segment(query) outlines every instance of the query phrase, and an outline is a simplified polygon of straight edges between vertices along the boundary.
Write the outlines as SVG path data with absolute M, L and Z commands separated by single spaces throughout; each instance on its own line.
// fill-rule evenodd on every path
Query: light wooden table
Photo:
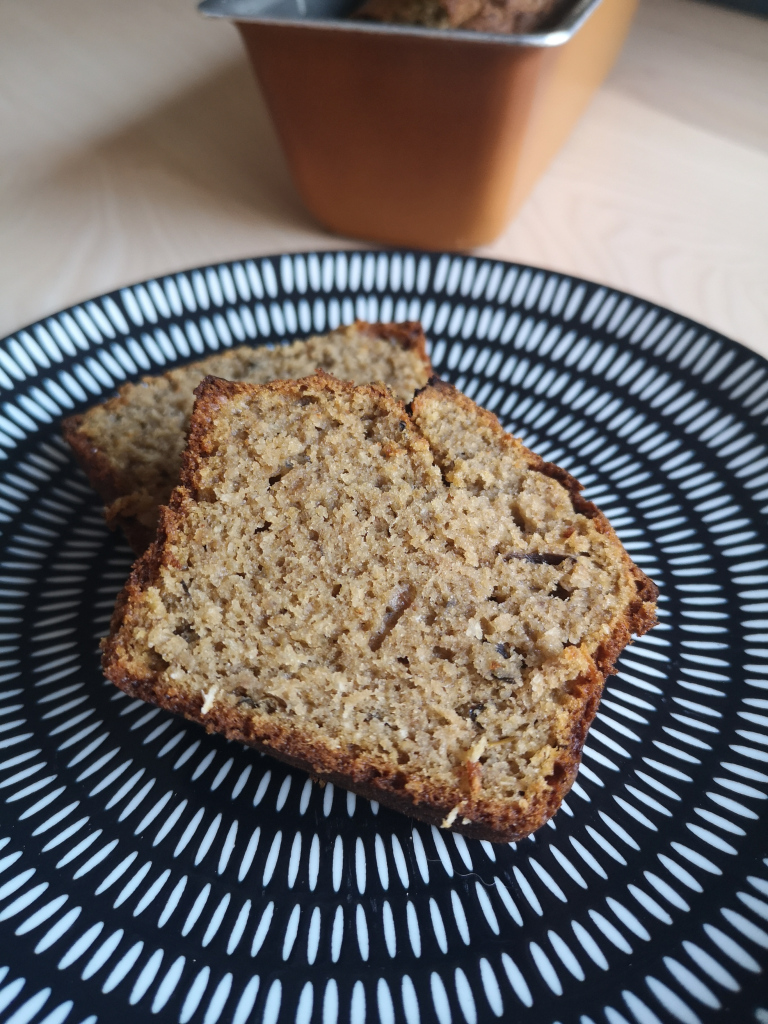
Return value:
M 277 142 L 233 28 L 200 18 L 189 0 L 3 0 L 0 19 L 0 335 L 74 302 L 133 281 L 202 263 L 287 250 L 337 247 L 350 242 L 327 234 L 304 212 L 289 180 Z M 768 22 L 687 0 L 644 0 L 619 64 L 514 222 L 485 253 L 573 273 L 630 291 L 688 315 L 768 355 Z

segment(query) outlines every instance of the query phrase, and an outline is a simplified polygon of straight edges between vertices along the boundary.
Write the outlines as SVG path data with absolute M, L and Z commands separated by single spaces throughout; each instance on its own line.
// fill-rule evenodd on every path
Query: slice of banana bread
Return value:
M 607 521 L 565 471 L 543 461 L 503 431 L 495 417 L 437 378 L 417 394 L 409 411 L 381 384 L 356 387 L 321 373 L 305 380 L 257 385 L 208 378 L 199 386 L 181 478 L 168 507 L 162 509 L 157 541 L 138 562 L 118 602 L 103 659 L 105 673 L 118 687 L 358 793 L 428 822 L 492 841 L 513 841 L 535 830 L 554 813 L 576 774 L 586 731 L 596 711 L 605 676 L 631 636 L 653 626 L 657 588 L 632 562 Z
M 178 478 L 194 396 L 194 388 L 206 375 L 263 383 L 277 379 L 301 378 L 320 368 L 357 383 L 381 380 L 407 401 L 427 382 L 431 369 L 420 324 L 370 324 L 359 322 L 328 334 L 276 348 L 242 346 L 162 374 L 122 386 L 117 397 L 64 421 L 63 433 L 90 482 L 106 504 L 106 517 L 111 526 L 121 526 L 135 552 L 142 553 L 155 536 L 159 505 L 167 503 Z

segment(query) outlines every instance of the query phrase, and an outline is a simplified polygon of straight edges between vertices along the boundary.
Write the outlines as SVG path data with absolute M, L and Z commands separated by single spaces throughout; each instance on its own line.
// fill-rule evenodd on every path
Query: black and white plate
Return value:
M 115 1024 L 153 1020 L 183 1024 L 459 1024 L 694 1024 L 716 1021 L 768 1023 L 768 839 L 765 828 L 768 766 L 768 363 L 749 351 L 677 315 L 610 289 L 527 267 L 438 254 L 349 252 L 282 256 L 205 268 L 124 289 L 49 318 L 0 343 L 0 1016 L 4 1024 Z M 106 529 L 98 502 L 60 440 L 60 419 L 113 393 L 122 382 L 243 341 L 268 345 L 354 320 L 421 319 L 431 339 L 434 366 L 544 456 L 570 469 L 611 519 L 633 557 L 661 586 L 660 625 L 623 655 L 589 737 L 579 778 L 555 819 L 526 842 L 498 847 L 431 829 L 330 787 L 113 690 L 101 677 L 97 645 L 132 560 L 124 541 Z

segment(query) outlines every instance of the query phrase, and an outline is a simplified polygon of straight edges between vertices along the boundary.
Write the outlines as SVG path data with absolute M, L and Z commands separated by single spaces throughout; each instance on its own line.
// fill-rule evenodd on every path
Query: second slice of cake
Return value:
M 546 463 L 502 430 L 495 417 L 437 379 L 417 394 L 409 410 L 382 385 L 355 386 L 321 374 L 304 380 L 255 385 L 207 378 L 198 389 L 180 485 L 162 514 L 157 541 L 138 562 L 119 601 L 104 656 L 105 672 L 119 687 L 370 798 L 424 820 L 492 841 L 517 840 L 542 824 L 557 808 L 573 780 L 606 675 L 633 633 L 653 625 L 656 587 L 631 561 L 609 524 L 565 471 Z
M 196 386 L 208 375 L 263 384 L 276 379 L 301 378 L 320 368 L 358 384 L 381 379 L 401 397 L 410 400 L 415 390 L 425 384 L 431 371 L 424 333 L 419 323 L 367 323 L 359 321 L 328 333 L 276 347 L 244 346 L 208 355 L 205 359 L 121 386 L 117 396 L 63 422 L 63 433 L 92 485 L 106 503 L 105 513 L 109 525 L 119 526 L 138 555 L 155 539 L 159 506 L 167 503 L 179 476 Z

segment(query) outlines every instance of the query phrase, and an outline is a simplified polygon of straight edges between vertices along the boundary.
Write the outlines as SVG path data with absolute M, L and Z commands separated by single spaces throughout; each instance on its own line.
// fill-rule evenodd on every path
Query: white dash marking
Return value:
M 187 806 L 188 802 L 185 798 L 167 818 L 161 827 L 153 841 L 153 846 L 159 845 L 167 836 L 179 820 Z
M 299 871 L 301 854 L 302 840 L 301 833 L 297 832 L 294 837 L 291 849 L 288 870 L 288 884 L 289 888 L 293 888 Z
M 210 968 L 205 966 L 198 973 L 189 989 L 181 1010 L 179 1018 L 179 1024 L 187 1024 L 197 1009 L 201 1001 L 207 987 L 210 975 Z
M 312 983 L 308 981 L 303 987 L 297 1007 L 295 1020 L 295 1024 L 310 1024 L 314 1001 L 314 992 Z
M 393 833 L 392 838 L 392 851 L 396 869 L 401 883 L 404 889 L 408 889 L 410 885 L 410 880 L 405 858 L 399 839 Z
M 241 772 L 233 787 L 231 799 L 236 799 L 240 794 L 244 788 L 252 771 L 252 765 L 247 765 Z
M 260 979 L 258 975 L 254 975 L 250 979 L 248 983 L 245 987 L 240 997 L 232 1019 L 232 1024 L 245 1024 L 249 1019 L 256 1000 L 260 985 Z
M 292 782 L 292 777 L 288 774 L 282 782 L 276 801 L 276 811 L 280 812 L 284 807 L 288 797 Z
M 418 1000 L 413 982 L 408 975 L 403 975 L 401 993 L 406 1024 L 421 1024 L 421 1019 Z
M 197 922 L 202 913 L 211 891 L 211 884 L 207 882 L 198 895 L 192 907 L 189 912 L 184 925 L 181 931 L 182 936 L 186 937 Z
M 385 942 L 389 956 L 393 959 L 396 955 L 397 949 L 397 944 L 394 917 L 389 902 L 385 900 L 382 905 L 382 920 Z
M 283 961 L 287 960 L 291 953 L 297 937 L 300 919 L 301 909 L 299 904 L 296 904 L 292 911 L 287 924 L 282 949 L 282 957 Z
M 271 770 L 267 770 L 261 779 L 253 798 L 253 806 L 255 807 L 259 805 L 263 799 L 271 780 Z
M 174 858 L 178 857 L 190 842 L 202 820 L 204 813 L 204 809 L 200 808 L 189 823 L 179 840 L 174 850 L 173 855 Z
M 199 865 L 208 852 L 218 832 L 221 823 L 222 817 L 221 813 L 218 813 L 207 830 L 201 842 L 195 857 L 195 866 Z
M 483 988 L 487 1000 L 492 1011 L 496 1017 L 502 1017 L 504 1010 L 503 1002 L 497 978 L 489 962 L 486 958 L 481 958 L 479 963 Z
M 44 988 L 26 1001 L 13 1012 L 11 1016 L 7 1018 L 7 1024 L 28 1024 L 40 1011 L 47 1001 L 51 993 L 51 988 Z
M 217 933 L 230 902 L 231 897 L 228 892 L 222 898 L 211 919 L 202 939 L 202 946 L 205 947 L 210 943 Z
M 226 949 L 228 956 L 234 952 L 242 938 L 251 909 L 251 900 L 247 898 L 240 911 L 230 934 Z
M 484 886 L 480 881 L 476 881 L 475 886 L 478 902 L 483 912 L 489 926 L 495 935 L 499 935 L 500 931 L 497 917 L 494 911 L 489 897 Z
M 337 1024 L 339 1007 L 338 988 L 336 981 L 331 978 L 326 986 L 323 1002 L 323 1011 L 322 1020 L 323 1024 Z
M 607 897 L 606 901 L 608 905 L 617 917 L 628 930 L 632 932 L 644 941 L 650 941 L 651 935 L 633 913 L 617 900 L 612 897 Z
M 134 917 L 138 916 L 150 905 L 160 892 L 171 874 L 170 870 L 166 868 L 150 887 L 138 903 L 133 912 Z
M 452 889 L 451 897 L 452 908 L 457 928 L 465 945 L 470 945 L 470 936 L 465 911 L 457 892 Z
M 140 941 L 132 946 L 122 957 L 115 966 L 110 973 L 102 988 L 102 993 L 107 994 L 115 989 L 126 976 L 133 967 L 138 959 L 144 946 L 144 942 Z
M 542 978 L 554 994 L 558 996 L 562 995 L 563 990 L 562 985 L 556 972 L 551 962 L 542 948 L 536 942 L 531 942 L 529 945 L 530 952 Z
M 331 940 L 331 956 L 334 963 L 338 962 L 341 950 L 344 928 L 344 921 L 343 908 L 338 906 L 334 917 Z
M 384 978 L 380 978 L 377 984 L 377 1005 L 380 1024 L 395 1024 L 395 1010 L 390 990 L 388 985 Z
M 443 954 L 447 954 L 448 948 L 446 933 L 443 920 L 438 906 L 434 898 L 430 898 L 429 905 L 432 925 L 435 938 L 440 949 Z
M 522 974 L 516 964 L 507 953 L 502 953 L 502 964 L 508 979 L 515 993 L 522 1003 L 527 1007 L 532 1006 L 533 1000 L 528 986 Z
M 259 842 L 261 830 L 260 826 L 257 826 L 251 836 L 248 843 L 238 871 L 238 881 L 242 882 L 246 876 L 252 864 Z
M 222 978 L 216 988 L 212 996 L 204 1017 L 203 1024 L 217 1024 L 222 1014 L 231 990 L 233 979 L 232 973 L 226 973 Z
M 332 883 L 334 891 L 338 892 L 341 885 L 343 864 L 343 842 L 341 836 L 337 834 L 334 845 L 332 860 Z
M 575 937 L 585 952 L 595 964 L 604 970 L 608 970 L 609 965 L 607 960 L 594 939 L 586 929 L 580 923 L 573 921 L 572 926 Z
M 66 902 L 69 897 L 65 893 L 37 910 L 20 925 L 16 928 L 15 935 L 21 935 L 26 934 L 33 930 L 54 915 Z
M 321 913 L 319 907 L 315 907 L 311 916 L 307 939 L 307 961 L 309 965 L 313 965 L 317 956 L 320 941 Z
M 356 906 L 355 922 L 356 932 L 361 959 L 364 961 L 368 960 L 370 948 L 368 927 L 364 909 L 360 903 Z
M 303 786 L 300 799 L 299 810 L 300 815 L 305 815 L 312 793 L 313 783 L 311 779 L 307 779 Z M 310 997 L 311 995 L 311 984 L 310 986 Z
M 136 1005 L 144 996 L 155 979 L 160 968 L 163 958 L 165 952 L 161 949 L 157 949 L 144 966 L 135 982 L 128 1000 L 130 1005 Z
M 632 948 L 615 926 L 610 923 L 603 915 L 594 910 L 590 910 L 589 915 L 595 924 L 605 937 L 618 949 L 625 953 L 632 954 Z
M 185 874 L 176 884 L 167 901 L 158 921 L 158 927 L 163 927 L 170 918 L 177 906 L 185 889 L 187 882 L 187 877 Z
M 317 884 L 319 872 L 319 854 L 320 844 L 318 835 L 314 834 L 311 844 L 308 862 L 308 879 L 310 891 L 314 891 Z
M 468 846 L 464 837 L 457 833 L 452 833 L 453 839 L 459 854 L 464 864 L 468 871 L 474 871 L 471 855 Z
M 414 852 L 419 870 L 425 884 L 429 882 L 429 868 L 423 843 L 419 832 L 413 828 L 412 835 Z
M 82 980 L 87 980 L 95 974 L 101 969 L 117 948 L 124 934 L 122 929 L 119 929 L 106 939 L 99 948 L 92 956 L 81 975 Z
M 282 841 L 282 831 L 278 831 L 273 840 L 267 859 L 264 870 L 262 882 L 262 886 L 266 887 L 271 880 L 277 863 Z
M 167 1003 L 175 991 L 182 974 L 185 963 L 185 956 L 180 956 L 174 962 L 159 985 L 151 1006 L 151 1010 L 153 1014 L 158 1013 Z
M 60 970 L 66 969 L 88 950 L 105 926 L 101 922 L 94 925 L 89 929 L 73 944 L 65 955 L 60 960 L 58 966 Z M 50 931 L 55 934 L 48 933 L 44 939 L 45 944 L 42 949 L 47 949 L 69 929 L 80 912 L 80 907 L 76 912 L 72 911 L 56 926 Z M 70 917 L 74 918 L 67 923 L 67 927 L 63 929 L 59 927 Z
M 440 1024 L 452 1024 L 452 1017 L 450 1006 L 445 987 L 440 977 L 436 972 L 432 972 L 430 976 L 430 985 L 432 1000 L 436 1015 Z
M 551 930 L 548 933 L 548 937 L 553 947 L 559 958 L 569 972 L 580 981 L 583 981 L 585 977 L 583 970 L 577 959 L 565 941 L 555 931 Z
M 497 875 L 494 879 L 497 891 L 509 914 L 518 926 L 522 926 L 523 920 L 519 910 L 508 889 Z
M 418 958 L 421 956 L 421 939 L 418 918 L 415 908 L 412 902 L 408 901 L 406 906 L 407 918 L 407 923 L 409 938 L 414 955 Z
M 472 991 L 465 973 L 461 968 L 457 968 L 454 977 L 456 991 L 459 1003 L 466 1022 L 466 1024 L 477 1024 L 477 1011 Z
M 143 881 L 151 869 L 151 862 L 146 862 L 133 876 L 126 884 L 116 898 L 112 906 L 116 908 L 123 904 L 136 890 Z
M 218 864 L 217 871 L 219 875 L 223 874 L 227 867 L 235 845 L 238 828 L 238 821 L 234 820 L 230 826 L 221 851 Z
M 126 857 L 112 870 L 101 884 L 95 889 L 95 894 L 98 895 L 110 888 L 129 868 L 132 863 L 137 859 L 138 853 L 134 851 Z
M 442 836 L 436 827 L 432 825 L 431 830 L 437 854 L 448 877 L 453 877 L 453 868 L 445 842 Z
M 740 986 L 732 974 L 708 953 L 695 944 L 689 941 L 683 941 L 683 947 L 691 958 L 707 977 L 728 990 L 734 992 L 739 990 Z
M 356 878 L 358 891 L 361 895 L 365 892 L 367 879 L 366 853 L 362 838 L 358 836 L 356 840 L 355 867 L 356 865 Z
M 366 1007 L 365 990 L 362 982 L 357 980 L 353 988 L 350 1006 L 349 1024 L 366 1024 Z
M 721 1003 L 711 990 L 691 971 L 672 957 L 663 957 L 664 964 L 681 986 L 700 1002 L 713 1009 L 721 1009 Z
M 375 837 L 375 853 L 377 868 L 381 885 L 383 890 L 387 892 L 389 885 L 389 872 L 386 855 L 386 851 L 383 840 L 378 832 Z
M 219 787 L 226 777 L 231 769 L 234 762 L 233 758 L 229 758 L 219 770 L 210 786 L 211 791 L 215 791 Z
M 274 902 L 270 901 L 263 913 L 253 939 L 250 953 L 251 957 L 255 957 L 261 948 L 269 930 L 274 912 Z

